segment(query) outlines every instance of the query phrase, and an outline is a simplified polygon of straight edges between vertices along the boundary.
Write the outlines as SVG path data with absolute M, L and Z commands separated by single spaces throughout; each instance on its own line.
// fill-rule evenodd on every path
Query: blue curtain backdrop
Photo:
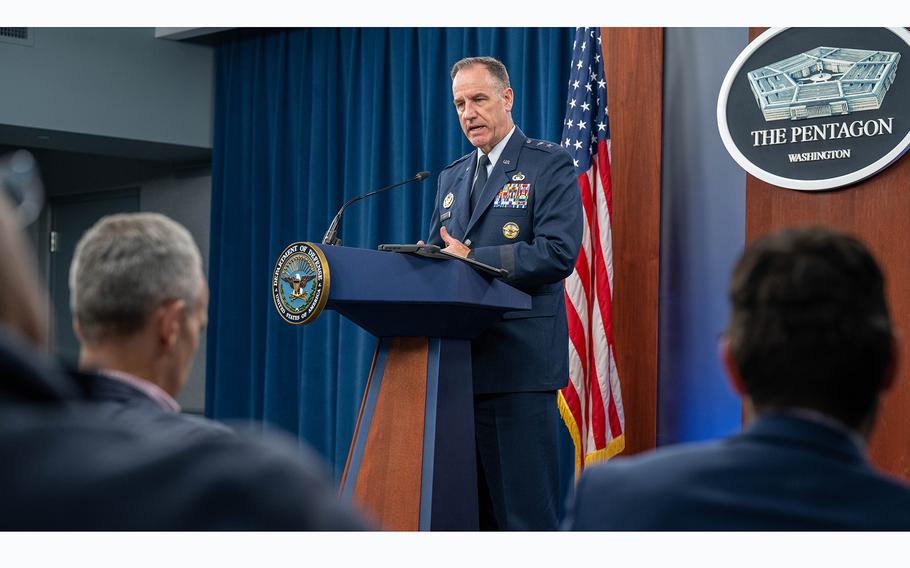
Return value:
M 334 467 L 337 480 L 343 470 L 376 339 L 330 311 L 308 326 L 291 326 L 280 321 L 270 296 L 270 275 L 279 252 L 292 241 L 319 241 L 339 206 L 348 198 L 409 177 L 425 168 L 434 174 L 429 180 L 358 202 L 346 211 L 340 233 L 346 246 L 372 248 L 383 242 L 412 242 L 425 237 L 439 171 L 471 149 L 461 132 L 451 100 L 450 66 L 467 55 L 494 55 L 507 64 L 517 99 L 512 117 L 528 136 L 560 140 L 574 29 L 369 29 L 308 29 L 247 32 L 226 41 L 217 48 L 210 270 L 211 306 L 208 332 L 206 414 L 215 418 L 260 420 L 287 430 L 315 447 Z M 571 452 L 568 447 L 565 461 L 571 471 Z

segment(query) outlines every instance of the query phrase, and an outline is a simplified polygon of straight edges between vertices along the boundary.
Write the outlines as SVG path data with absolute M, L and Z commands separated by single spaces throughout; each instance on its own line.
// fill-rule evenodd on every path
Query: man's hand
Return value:
M 469 247 L 466 246 L 460 241 L 449 234 L 444 226 L 440 228 L 440 236 L 447 246 L 442 250 L 452 254 L 464 258 L 466 258 L 471 251 Z

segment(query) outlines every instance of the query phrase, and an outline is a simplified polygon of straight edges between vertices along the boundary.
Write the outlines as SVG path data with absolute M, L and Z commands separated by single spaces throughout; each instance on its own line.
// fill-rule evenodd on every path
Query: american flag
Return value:
M 559 410 L 575 443 L 575 469 L 577 475 L 587 465 L 605 460 L 624 450 L 624 419 L 611 316 L 613 275 L 612 231 L 612 190 L 610 172 L 610 131 L 607 110 L 607 94 L 601 50 L 600 28 L 578 28 L 575 38 L 562 143 L 573 157 L 584 209 L 584 233 L 582 247 L 572 275 L 564 282 L 569 332 L 569 384 L 559 392 Z

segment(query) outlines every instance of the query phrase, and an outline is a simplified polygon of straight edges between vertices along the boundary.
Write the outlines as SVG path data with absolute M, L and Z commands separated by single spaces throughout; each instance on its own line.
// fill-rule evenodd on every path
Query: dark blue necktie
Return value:
M 472 188 L 471 197 L 471 213 L 473 214 L 488 179 L 487 166 L 489 163 L 488 155 L 482 154 L 478 161 L 478 168 L 476 177 Z

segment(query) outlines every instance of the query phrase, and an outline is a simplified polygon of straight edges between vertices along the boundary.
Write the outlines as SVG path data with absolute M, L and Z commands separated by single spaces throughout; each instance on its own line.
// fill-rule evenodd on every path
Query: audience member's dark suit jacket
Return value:
M 100 374 L 79 372 L 71 373 L 87 392 L 88 396 L 95 404 L 96 413 L 112 423 L 123 424 L 140 428 L 153 429 L 160 432 L 166 431 L 173 437 L 191 437 L 224 434 L 233 431 L 222 423 L 200 417 L 178 412 L 172 412 L 162 408 L 159 403 L 143 392 L 126 383 Z
M 234 434 L 178 439 L 171 435 L 109 422 L 82 394 L 76 383 L 29 346 L 0 326 L 0 463 L 0 486 L 3 490 L 0 530 L 185 530 L 208 529 L 253 530 L 342 530 L 362 528 L 363 524 L 354 513 L 338 501 L 317 456 L 285 440 L 253 440 Z
M 671 447 L 630 459 L 616 459 L 586 472 L 579 482 L 571 516 L 565 524 L 572 530 L 910 530 L 910 488 L 875 471 L 852 439 L 843 432 L 823 424 L 790 415 L 777 414 L 757 419 L 741 434 L 719 442 Z

